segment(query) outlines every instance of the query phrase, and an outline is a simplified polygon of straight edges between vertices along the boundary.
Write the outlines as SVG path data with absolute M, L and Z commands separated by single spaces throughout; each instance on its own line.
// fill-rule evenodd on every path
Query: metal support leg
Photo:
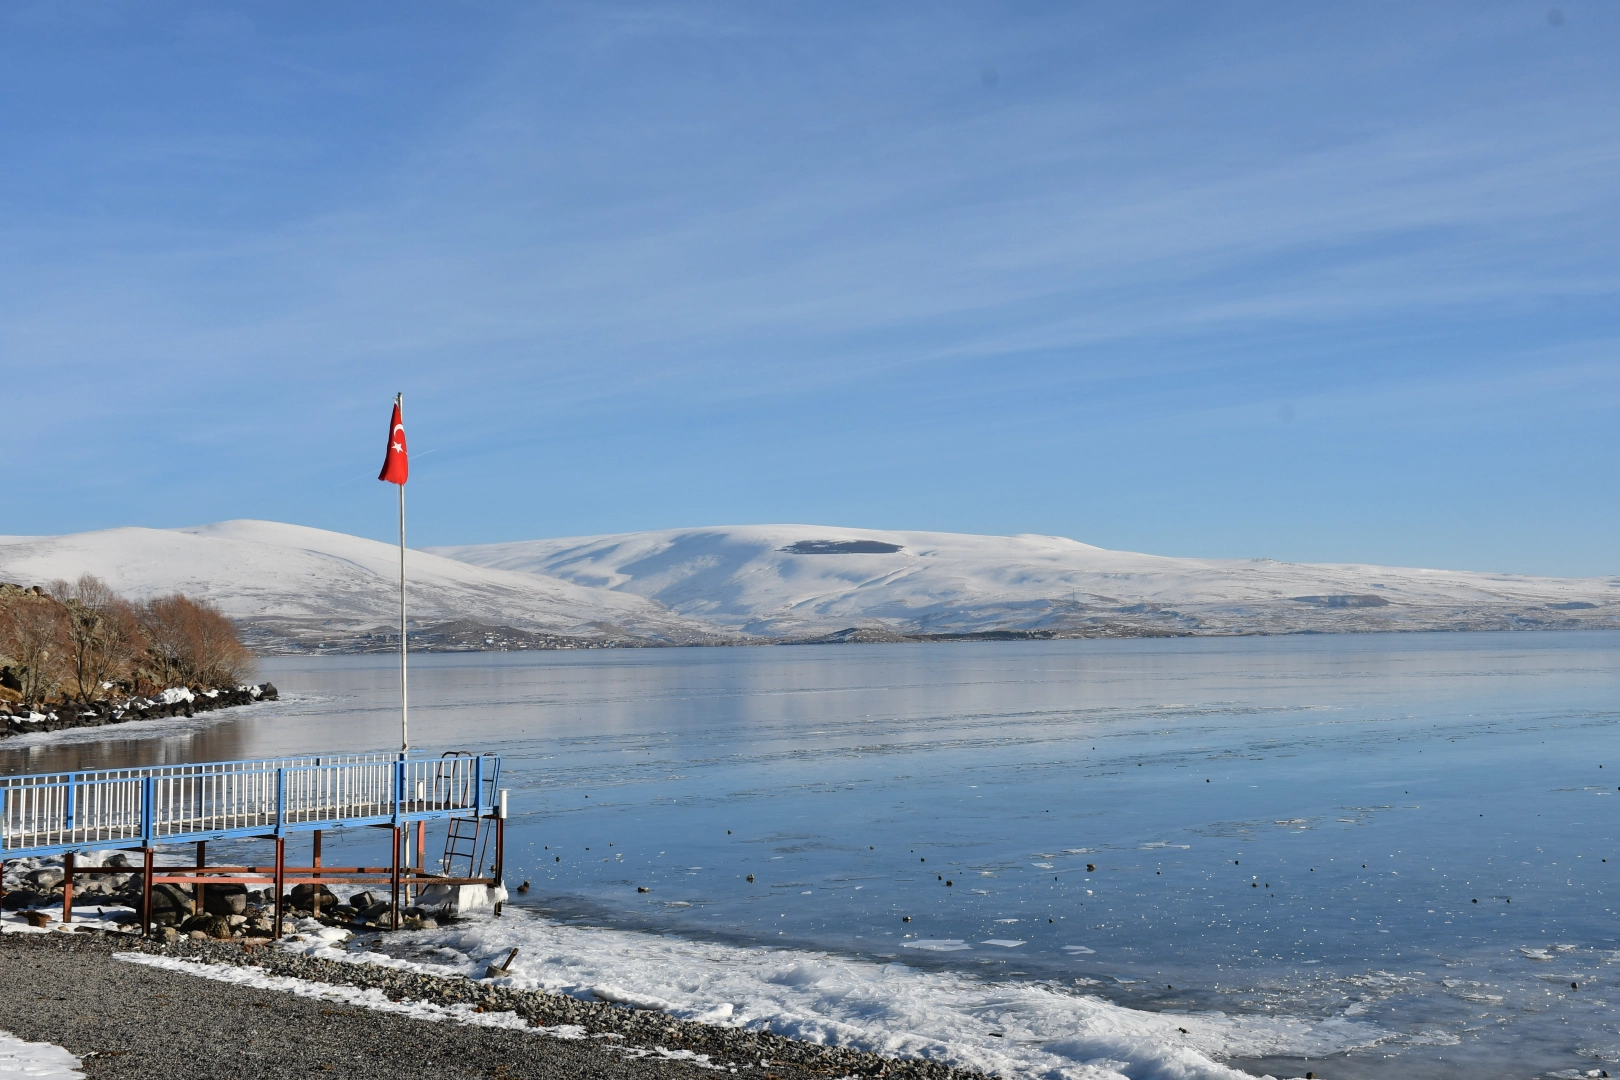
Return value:
M 400 925 L 399 903 L 400 899 L 400 854 L 403 841 L 401 828 L 397 825 L 392 830 L 393 843 L 391 859 L 391 930 L 398 930 Z
M 313 835 L 313 844 L 312 865 L 316 870 L 312 893 L 312 900 L 313 916 L 318 919 L 321 913 L 320 907 L 322 883 L 319 876 L 318 869 L 321 865 L 322 857 L 322 830 L 314 830 Z
M 419 875 L 425 868 L 426 836 L 426 820 L 417 822 L 416 841 L 416 867 Z M 413 902 L 418 900 L 421 886 L 417 884 L 413 890 L 416 895 L 408 898 Z
M 282 937 L 283 901 L 285 874 L 285 837 L 277 836 L 275 841 L 274 889 L 274 938 L 278 940 Z
M 143 849 L 143 877 L 141 919 L 142 936 L 150 936 L 152 927 L 152 899 L 155 849 L 147 847 Z
M 63 881 L 64 889 L 62 922 L 66 924 L 72 921 L 73 880 L 75 863 L 75 853 L 69 852 L 64 854 L 64 877 Z
M 4 884 L 4 880 L 5 860 L 0 860 L 0 915 L 3 915 L 5 891 Z M 0 919 L 0 932 L 3 932 L 3 919 Z
M 205 910 L 205 887 L 200 879 L 194 887 L 193 906 L 193 914 L 202 914 Z M 206 863 L 206 842 L 200 840 L 196 845 L 196 864 L 200 870 Z
M 505 818 L 497 815 L 496 822 L 496 848 L 494 874 L 496 885 L 500 888 L 504 883 L 504 834 Z M 494 907 L 494 912 L 497 917 L 502 913 L 502 904 L 498 903 Z

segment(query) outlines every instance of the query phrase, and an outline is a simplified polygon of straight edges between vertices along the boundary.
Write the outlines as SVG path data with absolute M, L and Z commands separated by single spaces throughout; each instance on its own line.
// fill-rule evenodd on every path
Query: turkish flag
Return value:
M 378 480 L 404 485 L 408 478 L 409 466 L 405 432 L 402 421 L 401 402 L 396 398 L 393 411 L 385 461 Z

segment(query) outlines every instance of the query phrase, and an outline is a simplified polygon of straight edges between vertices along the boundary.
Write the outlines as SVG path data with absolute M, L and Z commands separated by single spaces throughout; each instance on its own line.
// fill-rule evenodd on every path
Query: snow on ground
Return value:
M 80 1069 L 80 1060 L 62 1047 L 49 1043 L 25 1041 L 0 1030 L 0 1078 L 30 1078 L 34 1080 L 83 1080 L 85 1075 Z
M 272 522 L 242 520 L 170 531 L 131 527 L 53 537 L 0 537 L 0 580 L 32 585 L 92 573 L 134 600 L 176 591 L 213 601 L 230 617 L 345 632 L 397 624 L 399 556 L 395 545 L 329 531 Z M 535 574 L 486 569 L 413 549 L 407 556 L 410 615 L 418 624 L 467 618 L 528 629 L 587 636 L 618 635 L 684 640 L 701 631 L 655 602 Z
M 485 567 L 552 575 L 580 584 L 644 596 L 681 613 L 754 634 L 790 635 L 868 626 L 910 633 L 953 633 L 1011 629 L 1089 629 L 1105 632 L 1284 632 L 1310 630 L 1448 629 L 1620 625 L 1620 579 L 1561 579 L 1441 570 L 1165 557 L 1107 550 L 1057 536 L 990 536 L 791 525 L 763 525 L 690 529 L 431 549 L 440 554 Z
M 1280 1055 L 1319 1056 L 1376 1043 L 1388 1034 L 1372 1025 L 1340 1016 L 1321 1021 L 1212 1013 L 1161 1014 L 1129 1009 L 1051 982 L 992 983 L 954 972 L 926 971 L 897 962 L 848 959 L 815 951 L 704 943 L 669 935 L 565 925 L 510 907 L 503 917 L 472 917 L 438 930 L 387 934 L 383 943 L 393 955 L 348 947 L 332 932 L 285 945 L 323 958 L 477 977 L 517 945 L 520 950 L 501 985 L 656 1009 L 684 1019 L 770 1031 L 811 1042 L 865 1049 L 892 1056 L 929 1058 L 1028 1080 L 1237 1080 L 1249 1075 L 1219 1063 L 1222 1058 Z

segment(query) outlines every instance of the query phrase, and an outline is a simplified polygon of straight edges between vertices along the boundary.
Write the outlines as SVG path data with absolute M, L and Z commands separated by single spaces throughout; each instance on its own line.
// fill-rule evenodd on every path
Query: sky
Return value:
M 1564 575 L 1620 574 L 1616 480 L 1620 391 L 1620 6 L 1612 3 L 815 3 L 62 3 L 13 0 L 0 7 L 0 464 L 8 535 L 266 517 L 385 539 L 395 535 L 395 489 L 377 482 L 392 395 L 403 391 L 412 456 L 410 541 L 423 546 L 709 525 L 778 522 L 1070 537 L 1101 546 L 1176 555 L 1394 564 Z

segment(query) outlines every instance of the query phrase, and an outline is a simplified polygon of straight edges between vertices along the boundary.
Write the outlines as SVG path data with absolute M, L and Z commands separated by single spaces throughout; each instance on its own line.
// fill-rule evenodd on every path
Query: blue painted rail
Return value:
M 385 753 L 172 765 L 144 768 L 0 777 L 0 859 L 53 855 L 97 847 L 130 848 L 239 837 L 283 837 L 288 833 L 346 826 L 393 825 L 456 817 L 479 818 L 494 812 L 500 765 L 499 756 L 458 753 L 436 758 L 403 758 Z

